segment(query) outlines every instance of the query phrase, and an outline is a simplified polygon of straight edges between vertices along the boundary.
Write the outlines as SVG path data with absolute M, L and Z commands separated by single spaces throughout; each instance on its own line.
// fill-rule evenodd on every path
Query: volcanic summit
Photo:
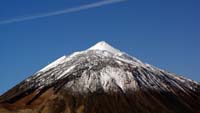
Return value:
M 68 56 L 63 56 L 45 67 L 23 81 L 8 91 L 0 97 L 0 113 L 200 113 L 200 85 L 199 83 L 181 76 L 176 75 L 153 66 L 149 64 L 146 64 L 136 58 L 129 55 L 114 48 L 105 42 L 103 41 L 86 50 L 74 53 Z

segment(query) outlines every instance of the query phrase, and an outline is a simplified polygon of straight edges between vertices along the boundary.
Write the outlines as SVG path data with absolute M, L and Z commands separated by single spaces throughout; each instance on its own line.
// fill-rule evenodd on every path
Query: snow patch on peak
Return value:
M 55 61 L 51 63 L 42 69 L 38 71 L 41 72 L 42 72 L 54 67 L 55 67 L 60 64 L 64 62 L 66 58 L 66 56 L 63 56 L 61 57 Z
M 84 53 L 84 51 L 79 51 L 81 52 L 75 52 L 72 54 L 68 56 L 63 56 L 59 58 L 53 62 L 49 64 L 45 67 L 38 71 L 39 72 L 43 72 L 48 71 L 48 70 L 57 66 L 60 64 L 61 64 L 70 60 L 74 57 L 80 54 Z
M 93 46 L 88 49 L 89 50 L 98 50 L 107 51 L 114 54 L 119 54 L 123 53 L 119 50 L 114 48 L 110 45 L 104 41 L 100 41 L 102 42 L 99 42 Z

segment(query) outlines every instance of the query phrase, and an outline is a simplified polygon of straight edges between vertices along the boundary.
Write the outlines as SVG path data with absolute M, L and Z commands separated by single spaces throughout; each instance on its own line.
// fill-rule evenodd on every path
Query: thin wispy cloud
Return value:
M 0 24 L 7 24 L 12 23 L 25 21 L 38 19 L 52 16 L 56 16 L 65 14 L 69 13 L 76 12 L 92 8 L 100 7 L 106 5 L 117 3 L 127 1 L 125 0 L 106 0 L 102 1 L 89 4 L 83 5 L 76 7 L 65 9 L 57 11 L 45 13 L 36 15 L 25 16 L 21 17 L 15 18 L 4 20 L 0 20 Z

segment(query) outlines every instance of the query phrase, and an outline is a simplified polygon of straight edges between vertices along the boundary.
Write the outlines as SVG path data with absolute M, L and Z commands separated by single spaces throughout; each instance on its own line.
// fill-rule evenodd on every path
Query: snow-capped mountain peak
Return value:
M 93 113 L 95 108 L 98 113 L 200 113 L 199 105 L 200 107 L 200 84 L 191 80 L 176 75 L 142 62 L 136 58 L 129 55 L 114 48 L 105 42 L 101 41 L 87 50 L 76 52 L 70 55 L 62 57 L 53 62 L 20 83 L 0 97 L 0 113 L 1 113 L 1 105 L 7 108 L 13 108 L 18 111 L 20 107 L 23 108 L 30 108 L 34 105 L 34 110 L 40 110 L 40 113 L 62 113 L 70 111 L 75 112 L 83 108 L 87 108 L 80 113 Z M 107 106 L 110 106 L 109 110 L 116 108 L 116 111 L 103 111 L 108 109 Z M 24 112 L 14 112 L 11 109 L 11 112 L 2 112 L 5 113 L 26 113 Z M 52 108 L 51 112 L 46 112 L 48 108 Z M 62 110 L 58 112 L 57 107 Z M 37 112 L 28 112 L 31 113 L 39 113 Z M 91 109 L 91 112 L 87 111 Z M 104 106 L 102 110 L 102 105 Z M 145 111 L 140 111 L 144 109 Z
M 107 51 L 114 54 L 118 54 L 122 53 L 120 50 L 116 49 L 104 41 L 100 41 L 102 42 L 99 42 L 93 46 L 88 49 L 89 50 L 98 50 Z
M 63 56 L 59 58 L 55 61 L 49 64 L 45 67 L 40 70 L 39 71 L 39 72 L 43 72 L 48 70 L 54 67 L 55 67 L 60 64 L 67 61 L 76 56 L 85 52 L 92 51 L 90 50 L 97 51 L 95 50 L 104 51 L 111 53 L 115 55 L 120 55 L 124 54 L 124 53 L 117 49 L 116 49 L 104 41 L 101 41 L 97 43 L 88 49 L 84 51 L 82 51 L 76 52 L 68 56 Z

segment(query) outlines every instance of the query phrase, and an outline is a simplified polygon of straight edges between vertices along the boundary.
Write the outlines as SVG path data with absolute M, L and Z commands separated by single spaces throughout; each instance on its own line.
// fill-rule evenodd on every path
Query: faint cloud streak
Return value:
M 97 2 L 89 4 L 83 5 L 76 7 L 66 9 L 52 12 L 45 13 L 36 15 L 28 16 L 27 16 L 16 18 L 5 20 L 0 21 L 0 24 L 7 24 L 12 23 L 25 21 L 38 19 L 52 16 L 56 16 L 69 13 L 76 12 L 92 8 L 100 7 L 106 5 L 117 3 L 127 1 L 125 0 L 105 0 L 103 1 Z

